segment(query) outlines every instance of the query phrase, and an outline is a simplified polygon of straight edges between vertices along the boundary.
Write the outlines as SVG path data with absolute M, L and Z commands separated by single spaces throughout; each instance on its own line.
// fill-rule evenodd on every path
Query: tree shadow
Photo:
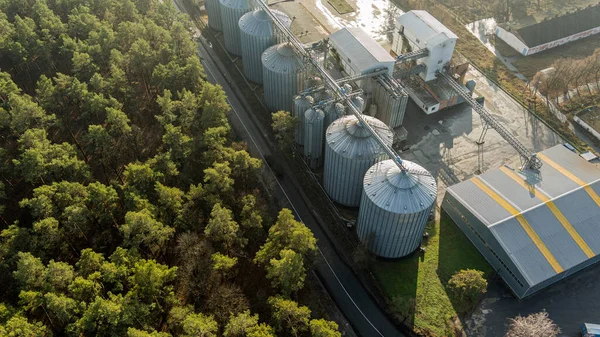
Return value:
M 437 272 L 439 278 L 446 290 L 449 298 L 462 323 L 464 316 L 478 303 L 467 303 L 461 298 L 457 298 L 447 289 L 447 284 L 451 277 L 457 272 L 464 269 L 473 269 L 483 271 L 485 279 L 489 279 L 493 273 L 493 269 L 475 247 L 458 227 L 446 212 L 442 209 L 440 218 L 439 258 Z

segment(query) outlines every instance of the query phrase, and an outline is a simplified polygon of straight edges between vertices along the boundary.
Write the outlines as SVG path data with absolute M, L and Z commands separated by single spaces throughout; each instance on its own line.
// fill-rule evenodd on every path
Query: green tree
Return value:
M 296 118 L 290 115 L 290 113 L 286 111 L 279 111 L 272 114 L 272 128 L 279 146 L 285 150 L 290 150 L 294 144 L 296 126 L 298 122 Z
M 171 337 L 171 334 L 164 332 L 159 332 L 153 331 L 149 332 L 142 330 L 135 329 L 130 327 L 127 331 L 127 336 L 130 337 Z
M 258 315 L 252 315 L 250 311 L 247 310 L 243 312 L 236 315 L 231 315 L 228 322 L 225 327 L 223 335 L 226 337 L 246 337 L 250 329 L 258 325 Z
M 188 315 L 183 321 L 183 328 L 184 334 L 181 336 L 188 337 L 217 337 L 218 327 L 217 323 L 211 315 L 207 316 L 201 313 L 195 314 L 193 313 Z
M 267 272 L 267 278 L 272 280 L 273 286 L 280 288 L 283 294 L 287 296 L 301 289 L 304 283 L 306 272 L 304 267 L 302 255 L 298 254 L 292 250 L 286 249 L 280 251 L 280 259 L 272 258 L 269 264 L 266 268 Z
M 219 202 L 230 203 L 233 199 L 233 190 L 234 180 L 230 177 L 232 172 L 232 171 L 228 162 L 218 163 L 215 162 L 211 167 L 204 170 L 204 181 L 205 199 L 211 207 Z
M 272 318 L 278 332 L 282 333 L 285 331 L 289 331 L 294 336 L 300 336 L 304 332 L 308 330 L 311 310 L 304 306 L 300 306 L 294 301 L 285 299 L 279 296 L 268 298 L 268 302 L 272 310 Z
M 328 321 L 323 319 L 312 319 L 310 322 L 310 329 L 312 337 L 340 337 L 342 336 L 338 329 L 338 324 L 332 321 Z
M 267 241 L 260 249 L 257 253 L 254 261 L 263 265 L 272 259 L 277 258 L 282 250 L 286 249 L 290 249 L 304 256 L 308 256 L 312 254 L 316 251 L 316 240 L 312 232 L 302 223 L 295 220 L 292 212 L 288 209 L 282 209 L 279 214 L 277 221 L 269 230 Z
M 4 325 L 0 325 L 0 335 L 4 336 L 19 337 L 44 337 L 51 336 L 51 331 L 45 326 L 41 322 L 37 322 L 31 323 L 25 317 L 19 316 L 12 316 Z
M 125 245 L 146 251 L 150 254 L 154 256 L 162 252 L 169 239 L 174 233 L 174 229 L 163 224 L 155 219 L 149 210 L 145 210 L 138 212 L 128 212 L 125 216 L 125 223 L 118 228 L 123 237 L 123 241 Z
M 465 270 L 461 270 L 455 273 L 448 282 L 448 286 L 453 298 L 459 302 L 464 311 L 468 311 L 486 291 L 487 285 L 487 281 L 485 280 L 483 272 L 472 269 L 467 269 Z
M 208 223 L 204 232 L 211 241 L 220 244 L 228 252 L 236 243 L 244 247 L 244 241 L 238 236 L 239 226 L 233 219 L 232 211 L 217 203 L 213 208 Z
M 222 275 L 222 277 L 231 276 L 236 273 L 234 269 L 238 261 L 238 257 L 231 257 L 217 252 L 217 253 L 212 254 L 213 271 L 214 270 Z

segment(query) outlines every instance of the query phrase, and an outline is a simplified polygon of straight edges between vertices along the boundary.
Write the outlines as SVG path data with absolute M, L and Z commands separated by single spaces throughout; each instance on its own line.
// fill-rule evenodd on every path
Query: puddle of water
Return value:
M 355 5 L 356 11 L 343 17 L 339 16 L 337 12 L 329 10 L 328 6 L 325 6 L 326 0 L 316 0 L 315 3 L 317 9 L 325 16 L 328 24 L 339 29 L 346 27 L 359 27 L 363 29 L 372 37 L 378 41 L 386 40 L 389 36 L 389 32 L 393 29 L 393 25 L 395 18 L 404 13 L 397 6 L 388 0 L 356 0 Z

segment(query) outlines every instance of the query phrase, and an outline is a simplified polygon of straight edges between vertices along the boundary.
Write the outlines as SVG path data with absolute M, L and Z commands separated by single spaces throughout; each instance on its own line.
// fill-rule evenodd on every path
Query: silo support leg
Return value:
M 483 122 L 483 129 L 481 134 L 477 142 L 476 142 L 478 146 L 478 167 L 477 171 L 479 174 L 483 173 L 484 169 L 484 151 L 483 146 L 485 142 L 485 136 L 487 132 L 490 127 L 488 123 Z

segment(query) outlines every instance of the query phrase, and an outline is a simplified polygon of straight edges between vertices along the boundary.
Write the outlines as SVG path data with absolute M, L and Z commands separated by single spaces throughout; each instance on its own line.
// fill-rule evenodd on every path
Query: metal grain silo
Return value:
M 327 129 L 331 123 L 339 118 L 344 115 L 345 115 L 345 107 L 342 103 L 336 102 L 334 102 L 327 105 L 326 106 L 324 110 L 325 116 L 325 129 Z
M 263 79 L 261 59 L 262 53 L 269 47 L 276 43 L 275 29 L 271 19 L 267 13 L 261 9 L 258 9 L 244 14 L 239 20 L 240 39 L 241 53 L 244 73 L 249 80 L 256 83 L 262 83 Z M 288 28 L 291 24 L 291 20 L 284 12 L 272 9 L 272 13 L 280 19 Z
M 251 10 L 249 0 L 219 0 L 223 35 L 226 49 L 231 53 L 240 56 L 241 54 L 240 29 L 238 23 L 241 17 Z
M 326 135 L 324 177 L 324 187 L 331 199 L 345 206 L 355 207 L 359 205 L 362 191 L 363 178 L 366 171 L 376 162 L 387 159 L 387 156 L 378 143 L 354 115 L 346 115 L 333 122 L 327 130 Z M 393 140 L 393 132 L 382 122 L 372 117 L 363 116 L 367 122 L 387 145 L 391 147 Z
M 324 126 L 325 114 L 321 109 L 315 108 L 310 108 L 305 113 L 304 142 L 304 155 L 310 167 L 314 169 L 320 167 L 323 162 L 323 148 Z
M 392 128 L 395 128 L 402 125 L 409 96 L 404 90 L 394 85 L 394 83 L 389 82 L 385 77 L 379 76 L 374 84 L 374 98 L 373 103 L 377 105 L 377 118 Z
M 304 64 L 293 48 L 288 42 L 270 47 L 262 54 L 263 74 L 263 85 L 265 105 L 272 111 L 277 111 L 281 110 L 288 111 L 292 111 L 293 102 L 293 98 L 302 87 Z
M 220 9 L 219 0 L 205 0 L 205 6 L 208 18 L 208 23 L 209 27 L 215 30 L 220 31 L 222 30 L 222 23 Z
M 404 165 L 409 171 L 401 171 L 393 160 L 387 160 L 373 165 L 364 176 L 363 190 L 357 224 L 357 233 L 359 238 L 371 252 L 379 256 L 387 258 L 397 258 L 405 256 L 411 253 L 419 247 L 426 224 L 436 200 L 437 192 L 436 180 L 430 175 L 425 174 L 426 170 L 416 163 L 403 161 Z M 411 169 L 423 173 L 410 173 Z
M 358 109 L 360 112 L 364 112 L 366 107 L 364 99 L 359 95 L 356 95 L 352 97 L 351 100 Z
M 314 104 L 314 99 L 310 96 L 296 96 L 294 100 L 294 104 L 292 112 L 293 116 L 297 118 L 297 122 L 298 122 L 295 133 L 295 142 L 299 145 L 304 145 L 305 116 L 305 112 Z

